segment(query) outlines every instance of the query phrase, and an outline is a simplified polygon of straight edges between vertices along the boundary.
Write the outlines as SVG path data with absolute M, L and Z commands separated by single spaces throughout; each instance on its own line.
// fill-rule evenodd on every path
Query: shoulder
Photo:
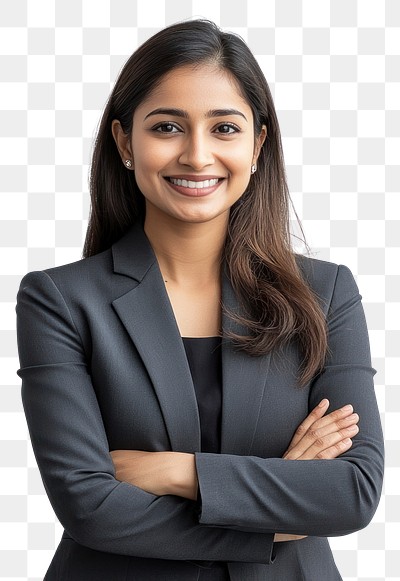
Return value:
M 86 280 L 98 277 L 112 271 L 112 256 L 111 247 L 101 253 L 69 263 L 62 265 L 46 269 L 43 272 L 50 276 L 53 280 L 58 281 L 72 279 L 76 280 L 83 278 Z
M 336 299 L 343 303 L 348 298 L 359 296 L 357 284 L 351 271 L 348 267 L 344 265 L 300 255 L 296 255 L 296 261 L 303 277 L 324 305 L 328 308 Z
M 296 262 L 304 279 L 313 287 L 331 283 L 332 279 L 334 281 L 337 275 L 339 265 L 335 263 L 322 260 L 299 254 L 295 255 Z
M 20 292 L 29 288 L 40 293 L 47 293 L 53 297 L 61 295 L 71 304 L 80 305 L 87 309 L 94 309 L 100 304 L 108 303 L 121 296 L 138 285 L 150 270 L 156 261 L 154 253 L 141 225 L 135 224 L 119 239 L 109 248 L 98 254 L 63 265 L 29 273 L 22 278 Z
M 22 280 L 22 284 L 44 284 L 56 286 L 61 293 L 74 298 L 75 302 L 80 294 L 82 300 L 96 296 L 110 298 L 122 295 L 141 281 L 154 264 L 156 260 L 153 250 L 140 224 L 133 224 L 111 247 L 96 255 L 63 265 L 29 273 Z
M 111 248 L 103 252 L 88 258 L 84 258 L 70 263 L 37 271 L 28 272 L 21 280 L 21 287 L 47 280 L 52 282 L 58 287 L 62 287 L 72 285 L 82 287 L 93 282 L 97 278 L 104 276 L 109 272 L 112 272 L 112 265 Z

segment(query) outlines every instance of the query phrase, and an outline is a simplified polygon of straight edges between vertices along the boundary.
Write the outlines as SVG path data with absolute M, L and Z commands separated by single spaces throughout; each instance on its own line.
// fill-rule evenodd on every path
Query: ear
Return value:
M 119 120 L 114 119 L 111 126 L 112 134 L 114 139 L 123 163 L 128 159 L 132 161 L 133 165 L 133 155 L 131 149 L 130 138 L 129 134 L 124 133 L 123 129 Z
M 256 163 L 260 154 L 261 149 L 264 143 L 267 136 L 267 130 L 266 125 L 263 125 L 261 129 L 260 134 L 256 137 L 254 151 L 253 159 L 253 163 Z

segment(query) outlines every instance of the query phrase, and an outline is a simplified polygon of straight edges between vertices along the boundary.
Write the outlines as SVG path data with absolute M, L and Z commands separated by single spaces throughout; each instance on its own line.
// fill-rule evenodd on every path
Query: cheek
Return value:
M 253 157 L 253 146 L 246 143 L 247 144 L 240 144 L 227 150 L 225 155 L 226 161 L 236 172 L 247 172 L 251 165 Z
M 243 186 L 243 191 L 247 186 L 248 182 L 250 178 L 250 173 L 252 158 L 247 156 L 243 155 L 230 164 L 229 170 L 231 177 L 239 188 Z
M 159 174 L 172 164 L 175 158 L 174 155 L 173 148 L 166 148 L 152 144 L 147 147 L 142 149 L 135 160 L 135 170 L 144 180 L 151 181 L 159 178 Z
M 135 170 L 139 172 L 143 171 L 150 172 L 148 171 L 155 172 L 162 168 L 164 164 L 171 156 L 172 147 L 166 147 L 166 144 L 161 141 L 145 137 L 141 137 L 140 139 L 133 140 L 132 147 L 133 155 L 135 162 Z

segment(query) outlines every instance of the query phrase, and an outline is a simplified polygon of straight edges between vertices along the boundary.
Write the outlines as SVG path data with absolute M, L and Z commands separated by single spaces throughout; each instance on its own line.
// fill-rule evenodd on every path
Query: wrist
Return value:
M 170 465 L 167 477 L 167 486 L 168 494 L 179 496 L 193 500 L 197 500 L 198 486 L 197 474 L 194 454 L 176 452 L 172 452 Z

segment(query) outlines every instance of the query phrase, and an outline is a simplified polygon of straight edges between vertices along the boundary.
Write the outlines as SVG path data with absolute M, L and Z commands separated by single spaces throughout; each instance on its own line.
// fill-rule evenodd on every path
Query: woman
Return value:
M 346 534 L 366 526 L 376 510 L 382 485 L 383 443 L 373 386 L 367 332 L 357 287 L 348 268 L 295 255 L 290 246 L 288 230 L 288 199 L 278 125 L 269 89 L 259 67 L 242 39 L 222 32 L 209 21 L 192 21 L 171 26 L 152 37 L 134 53 L 123 68 L 104 113 L 94 150 L 91 179 L 92 208 L 82 261 L 26 275 L 21 283 L 17 308 L 23 401 L 36 457 L 50 501 L 65 530 L 45 580 L 285 580 L 340 580 L 326 537 Z

